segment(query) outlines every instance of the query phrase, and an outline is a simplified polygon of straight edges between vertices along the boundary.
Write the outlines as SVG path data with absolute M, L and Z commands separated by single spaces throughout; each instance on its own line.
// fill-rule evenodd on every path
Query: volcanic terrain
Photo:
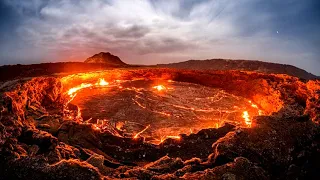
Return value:
M 9 75 L 1 78 L 0 101 L 1 114 L 0 119 L 0 179 L 319 179 L 320 155 L 320 83 L 316 76 L 306 74 L 295 77 L 283 74 L 276 74 L 277 69 L 263 73 L 256 70 L 247 71 L 243 69 L 233 70 L 199 70 L 132 66 L 128 65 L 109 53 L 101 53 L 87 63 L 64 63 L 49 65 L 25 65 L 1 67 L 1 74 L 9 73 Z M 23 72 L 8 72 L 18 68 Z M 70 71 L 65 67 L 74 67 Z

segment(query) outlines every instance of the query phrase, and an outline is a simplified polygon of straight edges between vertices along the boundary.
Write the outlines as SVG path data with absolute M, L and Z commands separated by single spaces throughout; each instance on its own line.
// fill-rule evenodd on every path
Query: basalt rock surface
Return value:
M 320 81 L 302 81 L 294 77 L 283 75 L 277 75 L 235 71 L 195 71 L 164 69 L 128 69 L 97 72 L 90 74 L 77 74 L 66 77 L 40 77 L 7 82 L 1 86 L 0 95 L 0 179 L 160 179 L 319 179 L 320 175 L 317 170 L 320 166 Z M 92 124 L 83 123 L 75 119 L 66 119 L 62 113 L 66 102 L 65 94 L 66 90 L 85 81 L 94 81 L 102 77 L 107 80 L 118 79 L 147 78 L 145 79 L 159 78 L 192 83 L 223 89 L 227 92 L 250 99 L 262 108 L 266 114 L 252 118 L 253 123 L 251 128 L 245 128 L 227 124 L 217 129 L 204 129 L 195 134 L 187 135 L 181 135 L 181 140 L 167 139 L 161 145 L 146 144 L 142 138 L 123 138 L 108 132 L 101 132 L 94 129 Z

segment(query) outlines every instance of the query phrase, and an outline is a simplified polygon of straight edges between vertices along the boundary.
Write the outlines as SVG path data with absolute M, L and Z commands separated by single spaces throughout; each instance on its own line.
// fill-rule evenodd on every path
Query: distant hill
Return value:
M 41 76 L 50 75 L 58 73 L 71 73 L 86 72 L 116 68 L 121 68 L 124 66 L 120 65 L 116 65 L 114 64 L 112 65 L 104 63 L 94 63 L 74 62 L 60 62 L 56 63 L 43 63 L 39 64 L 21 65 L 22 64 L 14 65 L 8 65 L 0 66 L 0 82 L 3 81 L 20 78 Z M 127 67 L 131 67 L 128 64 Z
M 0 82 L 3 81 L 20 78 L 50 75 L 58 73 L 70 73 L 87 72 L 99 70 L 103 70 L 117 68 L 136 68 L 141 67 L 146 68 L 150 67 L 151 68 L 157 67 L 164 68 L 190 69 L 199 70 L 240 70 L 260 72 L 265 73 L 286 74 L 304 79 L 320 79 L 320 78 L 314 75 L 296 67 L 290 65 L 286 65 L 280 64 L 263 62 L 259 61 L 239 60 L 226 60 L 222 59 L 200 60 L 191 60 L 183 62 L 167 64 L 160 64 L 151 66 L 137 65 L 130 65 L 122 62 L 120 58 L 109 53 L 102 52 L 89 58 L 84 62 L 68 62 L 48 63 L 24 65 L 16 64 L 18 65 L 8 65 L 0 66 Z
M 240 70 L 260 72 L 266 73 L 285 74 L 297 77 L 304 79 L 313 79 L 320 78 L 304 70 L 291 65 L 272 63 L 259 61 L 245 60 L 236 60 L 214 59 L 210 60 L 191 60 L 177 63 L 163 64 L 158 64 L 157 67 L 162 67 L 182 69 L 206 70 Z
M 15 65 L 8 65 L 0 66 L 0 82 L 3 81 L 20 78 L 41 76 L 50 75 L 58 73 L 70 73 L 85 72 L 115 68 L 135 67 L 122 62 L 120 58 L 107 52 L 100 52 L 100 53 L 86 59 L 85 62 L 65 62 L 49 63 L 33 64 L 23 65 L 19 64 Z
M 108 64 L 114 66 L 126 66 L 127 64 L 122 61 L 119 57 L 112 54 L 108 52 L 101 52 L 97 54 L 96 54 L 91 57 L 87 58 L 84 62 L 87 63 L 97 63 Z

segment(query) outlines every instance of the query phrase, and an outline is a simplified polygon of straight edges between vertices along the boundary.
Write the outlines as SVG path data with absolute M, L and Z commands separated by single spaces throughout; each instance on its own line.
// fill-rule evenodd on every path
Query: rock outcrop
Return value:
M 114 66 L 118 66 L 120 67 L 128 65 L 122 61 L 121 60 L 119 57 L 112 54 L 108 52 L 101 52 L 98 54 L 96 54 L 91 57 L 88 58 L 83 62 L 88 63 L 95 63 L 108 64 Z

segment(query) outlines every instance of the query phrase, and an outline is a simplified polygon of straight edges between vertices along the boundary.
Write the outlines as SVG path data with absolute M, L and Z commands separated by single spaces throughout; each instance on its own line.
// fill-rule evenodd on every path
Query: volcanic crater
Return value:
M 158 79 L 150 80 L 143 80 L 139 79 L 133 80 L 117 80 L 107 83 L 102 79 L 99 80 L 104 82 L 104 84 L 81 89 L 70 103 L 75 104 L 79 107 L 82 120 L 86 120 L 90 122 L 101 122 L 105 126 L 114 126 L 123 136 L 136 138 L 140 136 L 144 137 L 147 142 L 152 142 L 159 144 L 167 137 L 179 139 L 179 134 L 184 134 L 197 133 L 199 130 L 209 128 L 217 128 L 228 122 L 235 125 L 251 126 L 250 120 L 242 119 L 241 116 L 249 116 L 248 110 L 250 111 L 250 115 L 255 116 L 262 112 L 258 107 L 249 100 L 228 93 L 222 90 L 189 83 Z
M 128 68 L 44 77 L 26 78 L 4 83 L 1 87 L 1 117 L 0 140 L 1 174 L 5 174 L 4 178 L 17 178 L 21 177 L 55 179 L 75 178 L 80 179 L 111 179 L 120 178 L 143 179 L 222 179 L 234 177 L 241 179 L 269 179 L 285 177 L 299 177 L 303 178 L 314 177 L 319 166 L 320 134 L 319 127 L 320 115 L 320 82 L 316 80 L 302 80 L 291 76 L 241 71 L 214 71 L 180 70 L 160 68 Z

